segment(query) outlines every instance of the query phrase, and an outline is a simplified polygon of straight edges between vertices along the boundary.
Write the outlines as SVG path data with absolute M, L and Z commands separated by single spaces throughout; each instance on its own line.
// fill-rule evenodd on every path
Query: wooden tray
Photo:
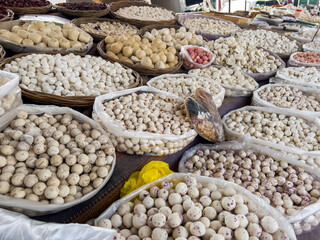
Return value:
M 22 95 L 33 102 L 39 104 L 49 104 L 53 105 L 70 107 L 83 108 L 92 107 L 96 96 L 59 96 L 51 94 L 36 91 L 32 91 L 26 88 L 20 87 L 22 91 Z M 7 63 L 9 63 L 17 58 L 33 54 L 34 53 L 22 53 L 24 54 L 19 54 L 12 56 L 14 57 L 7 58 L 0 62 L 0 69 L 3 69 Z M 127 88 L 134 88 L 142 84 L 142 79 L 137 72 L 133 71 L 133 75 L 136 77 L 136 82 Z M 66 55 L 71 53 L 66 52 L 58 53 L 46 52 L 36 53 L 39 54 L 49 54 L 53 55 L 57 54 Z M 75 55 L 86 56 L 83 54 L 77 54 Z M 128 67 L 121 65 L 125 68 L 129 68 Z
M 0 37 L 0 45 L 2 45 L 5 49 L 9 49 L 16 53 L 43 52 L 68 52 L 81 53 L 85 53 L 89 51 L 92 48 L 93 44 L 93 37 L 88 43 L 83 46 L 74 48 L 67 48 L 69 49 L 61 48 L 52 48 L 46 47 L 46 48 L 34 45 L 32 46 L 25 46 L 21 44 L 15 43 L 13 42 Z M 13 26 L 21 26 L 25 23 L 31 22 L 33 21 L 23 20 L 17 20 L 13 21 L 5 22 L 0 22 L 0 29 L 4 29 L 11 30 Z M 63 26 L 63 24 L 57 23 L 55 23 L 56 25 Z M 82 31 L 84 30 L 78 29 Z
M 102 57 L 112 62 L 117 62 L 130 68 L 134 70 L 142 75 L 152 76 L 156 76 L 164 74 L 174 73 L 178 71 L 181 67 L 183 62 L 179 54 L 178 57 L 178 64 L 175 66 L 170 68 L 162 69 L 149 68 L 140 66 L 126 62 L 115 59 L 108 56 L 105 51 L 105 44 L 104 40 L 100 42 L 99 42 L 97 46 L 97 49 L 101 57 Z
M 14 7 L 6 6 L 7 8 L 11 10 L 17 15 L 34 14 L 42 14 L 46 13 L 50 11 L 52 7 L 52 5 L 51 3 L 46 6 L 38 7 L 25 7 L 21 8 L 19 7 Z
M 111 3 L 110 8 L 110 15 L 114 18 L 124 21 L 136 26 L 141 27 L 157 24 L 158 25 L 163 25 L 165 26 L 175 24 L 177 20 L 175 13 L 171 11 L 173 14 L 175 18 L 171 20 L 161 21 L 146 21 L 128 18 L 123 17 L 117 14 L 115 12 L 121 8 L 132 6 L 146 6 L 159 8 L 166 9 L 164 8 L 153 4 L 149 4 L 145 2 L 133 1 L 117 1 L 119 2 L 115 2 Z M 171 10 L 165 9 L 169 11 Z
M 109 13 L 109 9 L 107 6 L 106 9 L 100 10 L 72 10 L 67 8 L 63 6 L 63 2 L 62 4 L 56 4 L 55 7 L 58 12 L 64 14 L 68 16 L 77 17 L 101 17 L 106 15 Z
M 137 35 L 139 30 L 139 29 L 132 25 L 128 23 L 118 20 L 114 19 L 102 18 L 76 18 L 78 19 L 73 19 L 72 22 L 74 24 L 83 30 L 85 30 L 79 26 L 82 24 L 88 23 L 103 22 L 118 22 L 129 25 L 137 29 Z M 88 33 L 92 36 L 94 40 L 99 42 L 100 41 L 104 39 L 110 35 L 102 35 L 87 31 L 89 32 L 86 33 Z

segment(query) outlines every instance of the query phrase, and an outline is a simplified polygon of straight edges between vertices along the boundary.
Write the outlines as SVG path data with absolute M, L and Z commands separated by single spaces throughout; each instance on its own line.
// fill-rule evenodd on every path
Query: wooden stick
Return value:
M 319 31 L 320 27 L 320 25 L 319 25 L 317 30 L 311 41 L 312 42 L 313 42 L 316 36 Z

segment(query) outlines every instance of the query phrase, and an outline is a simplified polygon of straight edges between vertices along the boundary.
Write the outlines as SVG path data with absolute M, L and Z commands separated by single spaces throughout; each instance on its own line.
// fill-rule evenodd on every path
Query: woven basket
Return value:
M 100 10 L 71 10 L 63 6 L 63 2 L 62 4 L 56 4 L 55 7 L 58 12 L 68 16 L 77 17 L 101 17 L 107 15 L 109 12 L 109 8 L 107 7 L 106 9 Z
M 52 105 L 63 106 L 81 108 L 85 108 L 92 107 L 96 96 L 59 96 L 36 91 L 32 91 L 22 87 L 20 87 L 22 91 L 22 95 L 33 102 L 39 104 L 50 104 Z M 25 53 L 23 54 L 19 54 L 12 56 L 14 57 L 7 58 L 0 62 L 0 69 L 3 69 L 7 63 L 9 63 L 17 58 L 29 55 L 34 53 Z M 142 84 L 142 79 L 137 72 L 133 71 L 133 75 L 134 75 L 137 81 L 128 88 L 134 88 Z M 66 52 L 58 53 L 42 52 L 36 54 L 49 54 L 53 55 L 58 54 L 65 55 L 70 54 Z M 83 57 L 86 55 L 82 54 L 76 54 L 74 55 L 79 55 Z M 123 66 L 125 69 L 129 67 Z
M 85 53 L 87 52 L 92 48 L 93 44 L 93 38 L 90 38 L 90 41 L 86 44 L 82 46 L 78 47 L 70 48 L 67 49 L 58 47 L 60 48 L 43 47 L 35 45 L 29 46 L 27 46 L 10 41 L 1 37 L 0 38 L 0 43 L 4 48 L 8 50 L 8 49 L 16 53 L 21 53 L 48 52 L 66 52 Z M 30 23 L 32 21 L 30 20 L 14 20 L 16 21 L 0 22 L 0 29 L 5 29 L 10 31 L 14 26 L 21 26 L 26 23 Z M 57 23 L 54 24 L 58 25 L 62 27 L 63 24 Z
M 149 68 L 140 66 L 126 62 L 117 60 L 108 56 L 105 51 L 105 43 L 106 42 L 102 41 L 98 43 L 97 47 L 98 53 L 99 51 L 100 56 L 112 62 L 117 62 L 130 68 L 136 71 L 142 75 L 152 76 L 156 76 L 164 74 L 174 73 L 178 71 L 181 67 L 183 62 L 179 54 L 178 57 L 178 64 L 175 66 L 170 68 L 162 69 Z
M 175 18 L 171 20 L 161 21 L 147 21 L 139 20 L 128 18 L 123 17 L 117 14 L 115 12 L 121 8 L 132 6 L 146 6 L 165 9 L 165 8 L 153 4 L 149 4 L 145 2 L 133 1 L 118 1 L 120 2 L 115 2 L 111 3 L 110 8 L 110 14 L 112 17 L 123 21 L 139 27 L 142 27 L 150 25 L 163 25 L 165 26 L 175 24 L 177 20 L 175 13 L 171 11 L 175 17 Z
M 14 16 L 14 12 L 12 10 L 8 9 L 6 10 L 8 14 L 6 17 L 5 17 L 1 19 L 0 18 L 0 22 L 11 21 L 13 20 Z
M 169 29 L 172 28 L 176 29 L 176 30 L 181 28 L 183 26 L 177 25 L 170 25 L 166 26 L 160 25 L 149 25 L 151 26 L 146 26 L 140 29 L 139 34 L 142 38 L 144 34 L 149 31 L 149 33 L 152 29 L 156 29 L 169 28 Z M 206 42 L 210 41 L 206 38 L 207 37 L 202 36 L 203 40 Z
M 104 18 L 76 18 L 78 19 L 73 19 L 72 22 L 74 24 L 83 30 L 85 30 L 79 25 L 87 23 L 104 22 L 118 22 L 129 25 L 137 29 L 137 35 L 139 30 L 139 29 L 134 26 L 130 24 L 119 20 Z M 104 39 L 110 35 L 102 35 L 98 34 L 88 31 L 86 32 L 88 33 L 92 36 L 94 40 L 99 42 L 100 41 Z
M 0 60 L 1 62 L 4 58 L 6 54 L 6 52 L 2 46 L 0 44 Z
M 24 8 L 16 7 L 12 7 L 8 6 L 7 8 L 11 10 L 17 15 L 34 14 L 42 14 L 46 13 L 50 11 L 52 7 L 52 5 L 51 3 L 46 6 L 38 7 L 22 7 Z

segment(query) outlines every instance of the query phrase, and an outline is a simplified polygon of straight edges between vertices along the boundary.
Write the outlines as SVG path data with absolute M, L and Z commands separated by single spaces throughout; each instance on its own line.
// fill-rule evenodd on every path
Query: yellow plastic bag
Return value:
M 170 174 L 174 172 L 169 169 L 169 165 L 167 163 L 160 161 L 151 161 L 143 167 L 141 171 L 136 172 L 132 173 L 128 180 L 126 182 L 121 190 L 120 195 L 120 197 L 123 197 L 133 191 L 146 184 L 154 181 L 162 177 Z

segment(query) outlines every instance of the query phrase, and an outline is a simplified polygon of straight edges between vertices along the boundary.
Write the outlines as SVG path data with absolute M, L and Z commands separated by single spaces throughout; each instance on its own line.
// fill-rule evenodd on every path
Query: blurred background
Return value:
M 287 1 L 296 5 L 299 3 L 300 5 L 311 4 L 316 5 L 314 4 L 319 4 L 319 0 L 276 0 L 231 0 L 231 5 L 230 12 L 247 10 L 247 12 L 251 8 L 262 6 L 268 6 L 277 5 L 283 2 Z M 176 12 L 180 12 L 199 11 L 203 10 L 203 0 L 151 0 L 151 3 L 159 5 L 167 8 L 172 10 Z M 229 0 L 205 0 L 212 5 L 212 7 L 218 11 L 225 12 L 229 12 Z M 93 2 L 92 0 L 50 0 L 54 4 L 64 2 Z M 113 1 L 111 0 L 94 0 L 94 2 L 105 2 L 108 3 Z

